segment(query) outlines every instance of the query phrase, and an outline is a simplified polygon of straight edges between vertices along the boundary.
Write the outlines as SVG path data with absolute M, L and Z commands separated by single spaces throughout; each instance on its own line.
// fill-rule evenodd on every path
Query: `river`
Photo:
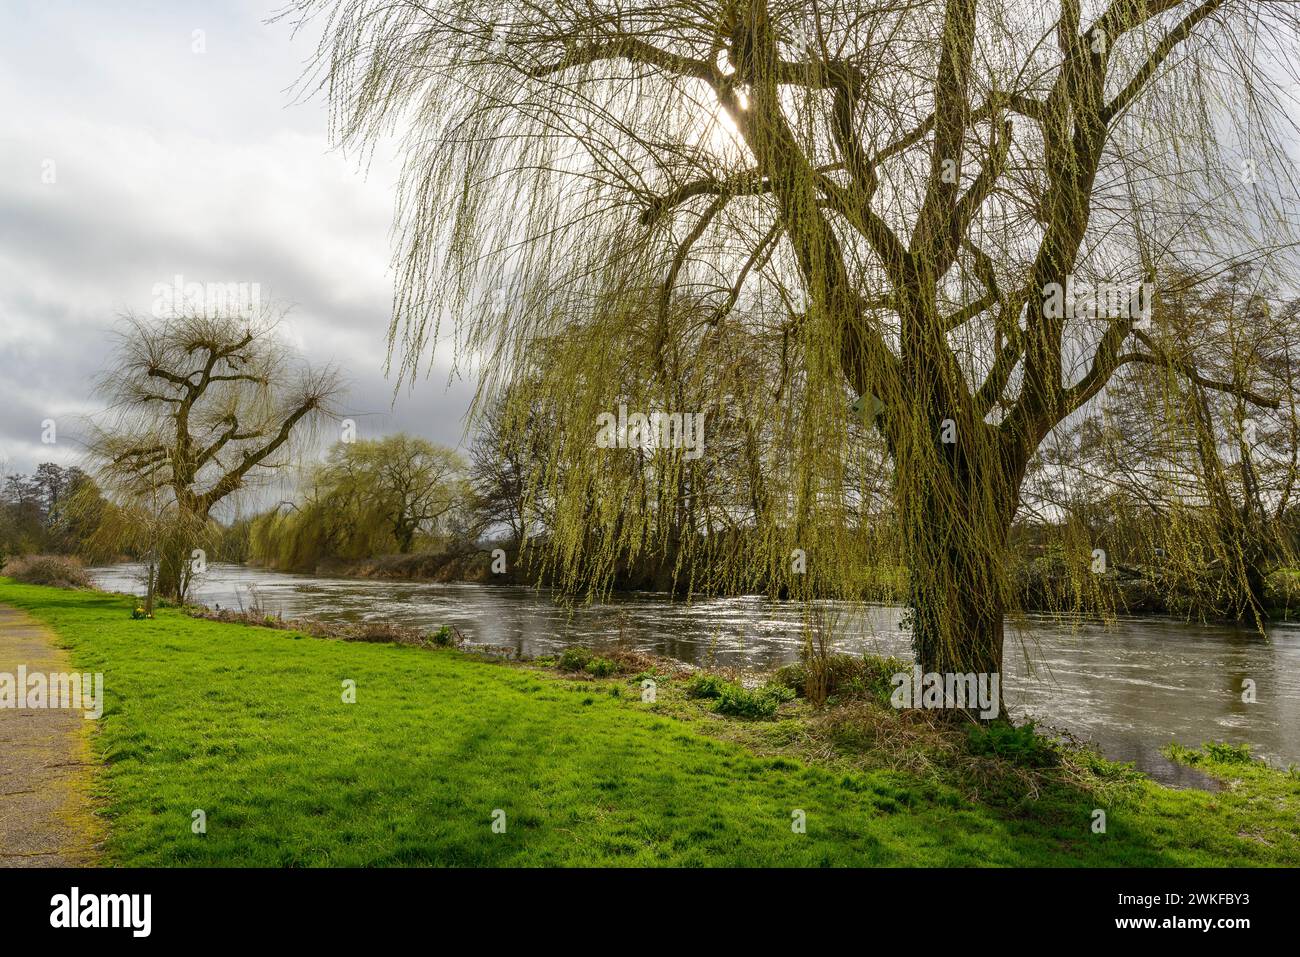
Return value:
M 1281 767 L 1300 762 L 1300 624 L 1277 624 L 1262 635 L 1251 629 L 1156 618 L 1121 618 L 1111 623 L 1069 622 L 1032 616 L 1018 623 L 1008 622 L 1003 704 L 1015 718 L 1030 717 L 1094 743 L 1110 758 L 1131 762 L 1155 779 L 1176 786 L 1213 787 L 1204 775 L 1166 760 L 1159 752 L 1171 739 L 1193 747 L 1208 739 L 1250 744 L 1254 753 Z M 432 629 L 447 623 L 458 627 L 471 643 L 507 647 L 524 656 L 544 654 L 570 644 L 614 642 L 697 665 L 712 664 L 760 672 L 797 659 L 803 641 L 802 606 L 755 597 L 699 599 L 687 604 L 652 592 L 622 595 L 605 604 L 566 609 L 529 587 L 336 579 L 284 574 L 235 565 L 213 565 L 194 588 L 194 600 L 227 608 L 246 608 L 256 603 L 273 613 L 344 621 L 384 620 Z M 901 608 L 824 602 L 820 607 L 833 622 L 838 650 L 910 656 L 908 633 L 900 628 Z M 100 588 L 140 592 L 138 566 L 120 565 L 89 570 Z M 1256 702 L 1241 701 L 1246 680 L 1254 681 Z

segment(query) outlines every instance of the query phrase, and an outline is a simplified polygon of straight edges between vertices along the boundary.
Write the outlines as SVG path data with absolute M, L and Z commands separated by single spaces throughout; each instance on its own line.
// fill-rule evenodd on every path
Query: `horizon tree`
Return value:
M 325 498 L 359 502 L 362 515 L 367 515 L 390 534 L 400 554 L 410 554 L 418 534 L 434 534 L 440 521 L 448 517 L 465 496 L 460 480 L 465 468 L 464 460 L 455 450 L 406 433 L 397 433 L 376 439 L 335 444 L 317 481 L 325 490 Z
M 469 454 L 469 481 L 472 491 L 476 533 L 482 533 L 498 526 L 505 528 L 510 541 L 518 550 L 528 536 L 537 534 L 541 529 L 540 511 L 532 506 L 529 495 L 532 471 L 537 468 L 539 455 L 534 443 L 519 442 L 522 430 L 514 428 L 511 417 L 514 413 L 507 396 L 500 394 L 478 418 L 478 427 Z
M 1165 274 L 1212 272 L 1228 261 L 1253 261 L 1289 248 L 1297 194 L 1284 149 L 1295 74 L 1296 4 L 1237 0 L 1063 0 L 1047 5 L 969 0 L 736 0 L 656 3 L 298 0 L 287 15 L 323 20 L 323 37 L 302 89 L 325 91 L 339 143 L 368 150 L 396 126 L 407 130 L 396 216 L 396 289 L 389 341 L 404 376 L 414 375 L 447 325 L 464 355 L 484 357 L 482 397 L 515 386 L 536 342 L 569 338 L 548 360 L 539 389 L 565 416 L 549 440 L 566 485 L 556 489 L 552 542 L 572 575 L 609 569 L 608 552 L 676 520 L 681 449 L 655 451 L 656 492 L 640 501 L 594 440 L 594 419 L 622 396 L 640 410 L 716 410 L 730 356 L 761 350 L 767 358 L 739 369 L 753 377 L 748 413 L 764 423 L 764 469 L 777 476 L 754 543 L 787 573 L 792 595 L 853 581 L 854 494 L 843 489 L 850 405 L 865 409 L 886 443 L 897 526 L 891 558 L 906 569 L 914 650 L 923 668 L 943 672 L 1001 671 L 1004 615 L 1012 604 L 1004 557 L 1027 466 L 1044 437 L 1100 394 L 1118 368 L 1136 362 L 1161 366 L 1194 384 L 1270 407 L 1277 399 L 1204 376 L 1170 330 L 1144 327 Z M 812 555 L 806 574 L 785 556 Z M 593 515 L 606 540 L 592 548 Z
M 310 468 L 293 499 L 282 502 L 250 520 L 250 552 L 255 560 L 272 568 L 314 572 L 324 559 L 363 559 L 391 553 L 410 554 L 418 541 L 439 536 L 457 540 L 460 531 L 458 511 L 465 509 L 471 494 L 463 477 L 465 465 L 457 451 L 405 433 L 395 433 L 381 438 L 338 442 L 331 447 L 324 462 Z

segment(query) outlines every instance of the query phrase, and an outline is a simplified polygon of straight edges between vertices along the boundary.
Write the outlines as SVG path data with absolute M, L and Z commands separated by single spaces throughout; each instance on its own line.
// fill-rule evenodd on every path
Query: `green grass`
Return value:
M 105 674 L 106 708 L 93 744 L 104 765 L 95 787 L 110 829 L 104 862 L 125 865 L 315 866 L 322 865 L 1197 865 L 1296 864 L 1300 857 L 1300 778 L 1206 755 L 1198 766 L 1237 782 L 1225 793 L 1175 792 L 1144 783 L 1130 803 L 1107 808 L 1107 834 L 1092 834 L 1092 798 L 1057 793 L 1039 809 L 991 807 L 929 777 L 882 769 L 852 770 L 766 754 L 717 733 L 721 727 L 766 737 L 792 721 L 744 721 L 716 716 L 681 693 L 654 707 L 642 703 L 636 678 L 594 679 L 479 659 L 461 652 L 313 639 L 282 631 L 193 619 L 165 609 L 153 621 L 131 621 L 128 598 L 14 584 L 0 578 L 0 601 L 21 607 L 52 626 L 82 669 Z M 191 813 L 206 812 L 207 834 L 191 834 Z M 791 832 L 792 811 L 806 812 L 806 834 Z M 356 704 L 341 701 L 343 680 L 356 681 Z M 506 833 L 491 830 L 496 809 L 505 811 Z M 697 708 L 679 719 L 674 708 Z

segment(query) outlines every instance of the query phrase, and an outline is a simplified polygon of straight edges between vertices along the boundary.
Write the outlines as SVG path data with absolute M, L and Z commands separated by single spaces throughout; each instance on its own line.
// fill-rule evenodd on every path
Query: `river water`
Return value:
M 1254 753 L 1281 767 L 1300 762 L 1300 625 L 1276 624 L 1264 636 L 1251 629 L 1150 618 L 1122 618 L 1109 624 L 1032 618 L 1008 626 L 1002 705 L 1016 718 L 1028 717 L 1096 743 L 1109 758 L 1131 762 L 1157 780 L 1176 786 L 1212 787 L 1206 776 L 1168 761 L 1159 752 L 1171 739 L 1192 747 L 1208 740 L 1249 743 Z M 712 664 L 760 672 L 797 659 L 803 640 L 803 606 L 756 597 L 712 598 L 685 603 L 649 592 L 620 596 L 607 603 L 570 609 L 558 606 L 545 594 L 523 586 L 390 582 L 291 575 L 232 565 L 213 565 L 194 588 L 194 600 L 226 608 L 259 606 L 286 616 L 350 621 L 385 620 L 432 630 L 444 624 L 456 625 L 471 643 L 507 647 L 524 656 L 542 655 L 568 645 L 613 642 L 697 665 Z M 910 656 L 908 635 L 900 626 L 901 608 L 824 603 L 820 606 L 833 625 L 838 650 Z M 98 586 L 115 591 L 141 592 L 138 566 L 121 565 L 90 570 Z M 1256 702 L 1241 701 L 1245 681 L 1254 681 Z

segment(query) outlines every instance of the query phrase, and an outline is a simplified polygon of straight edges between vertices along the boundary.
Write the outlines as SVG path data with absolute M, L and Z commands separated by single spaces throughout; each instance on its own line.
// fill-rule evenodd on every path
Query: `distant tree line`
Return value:
M 147 557 L 147 550 L 127 529 L 144 521 L 143 515 L 131 506 L 113 503 L 104 495 L 94 478 L 81 468 L 41 462 L 31 474 L 13 472 L 4 475 L 0 490 L 0 565 L 9 558 L 32 555 L 72 555 L 89 564 L 106 564 L 122 560 L 137 560 Z M 212 520 L 204 532 L 204 540 L 212 544 L 211 560 L 241 562 L 247 559 L 246 531 L 238 523 L 227 525 Z
M 48 462 L 39 464 L 33 474 L 7 473 L 0 488 L 0 560 L 10 556 L 42 553 L 69 554 L 80 551 L 89 533 L 71 507 L 78 497 L 93 489 L 93 482 L 87 474 L 75 466 L 67 467 Z

